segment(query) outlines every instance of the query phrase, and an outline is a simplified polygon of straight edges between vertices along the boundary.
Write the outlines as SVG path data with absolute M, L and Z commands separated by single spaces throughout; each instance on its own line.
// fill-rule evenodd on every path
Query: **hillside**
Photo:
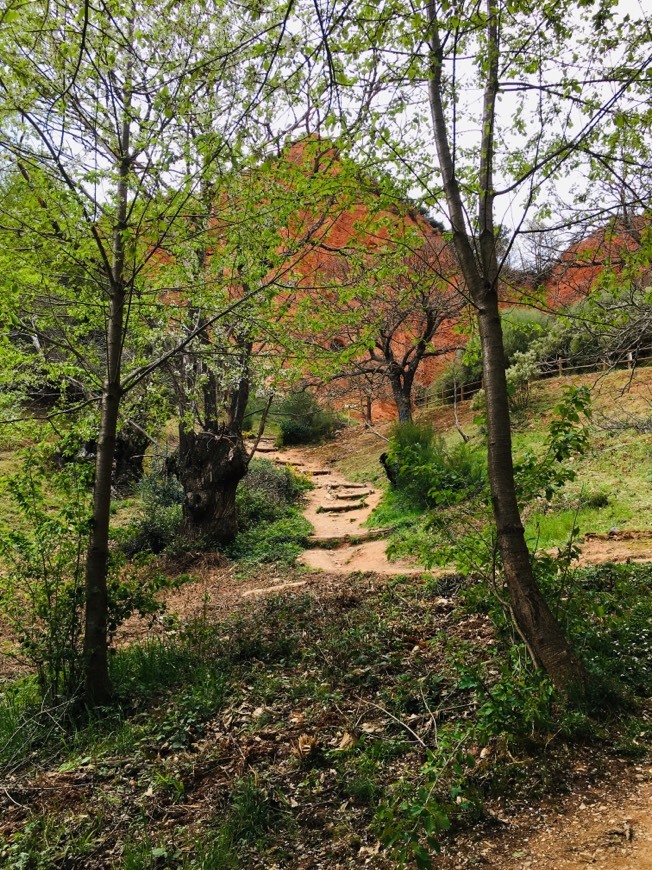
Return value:
M 158 565 L 182 584 L 165 594 L 169 608 L 152 623 L 134 618 L 123 629 L 111 666 L 119 703 L 107 714 L 86 722 L 38 704 L 30 678 L 5 679 L 0 714 L 0 751 L 4 768 L 0 856 L 6 867 L 237 868 L 391 868 L 413 863 L 454 868 L 482 863 L 499 868 L 643 867 L 651 829 L 649 812 L 650 692 L 649 648 L 652 602 L 649 566 L 635 562 L 650 559 L 650 435 L 601 430 L 615 402 L 631 413 L 648 409 L 652 370 L 640 370 L 626 394 L 627 372 L 615 372 L 595 382 L 592 445 L 578 465 L 579 475 L 542 514 L 527 521 L 550 546 L 564 543 L 569 512 L 580 527 L 584 562 L 604 562 L 604 547 L 619 542 L 618 566 L 586 567 L 559 580 L 548 577 L 550 596 L 563 596 L 566 625 L 595 672 L 596 694 L 591 710 L 569 707 L 531 667 L 484 580 L 451 571 L 418 574 L 402 565 L 381 575 L 357 567 L 353 573 L 310 571 L 293 563 L 307 537 L 290 518 L 254 525 L 229 559 L 219 554 L 160 556 Z M 326 445 L 270 457 L 293 462 L 317 484 L 327 471 L 331 505 L 346 481 L 365 481 L 364 494 L 386 486 L 378 457 L 385 444 L 374 433 L 353 428 Z M 539 383 L 529 412 L 520 419 L 516 447 L 539 446 L 567 378 Z M 450 444 L 460 440 L 448 406 L 423 412 Z M 583 482 L 608 496 L 605 503 L 572 507 Z M 474 413 L 467 402 L 457 410 L 463 431 L 477 440 Z M 640 532 L 640 538 L 608 535 L 616 522 L 620 532 Z

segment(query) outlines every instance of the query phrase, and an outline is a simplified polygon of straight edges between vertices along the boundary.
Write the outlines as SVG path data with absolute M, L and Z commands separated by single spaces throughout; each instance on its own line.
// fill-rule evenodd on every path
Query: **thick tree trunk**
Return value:
M 398 376 L 389 376 L 394 402 L 397 409 L 399 423 L 412 422 L 413 418 L 412 411 L 411 390 L 412 382 Z
M 209 431 L 195 432 L 181 427 L 180 434 L 178 473 L 185 495 L 183 506 L 184 534 L 192 540 L 200 541 L 204 544 L 223 545 L 232 542 L 237 533 L 236 492 L 239 482 L 247 473 L 248 455 L 240 432 L 224 427 L 214 433 Z

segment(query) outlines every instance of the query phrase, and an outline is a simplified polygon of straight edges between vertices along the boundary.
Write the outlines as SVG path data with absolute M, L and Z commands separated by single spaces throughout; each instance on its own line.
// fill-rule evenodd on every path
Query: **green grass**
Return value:
M 71 803 L 41 802 L 10 830 L 1 859 L 3 866 L 109 866 L 108 855 L 121 867 L 230 868 L 292 864 L 306 842 L 345 866 L 354 860 L 369 831 L 384 842 L 394 866 L 426 842 L 427 832 L 475 820 L 485 799 L 501 795 L 506 806 L 564 785 L 577 743 L 608 759 L 610 753 L 646 754 L 652 732 L 636 715 L 636 700 L 652 696 L 651 644 L 652 566 L 605 566 L 562 575 L 542 564 L 541 583 L 590 669 L 603 702 L 592 710 L 571 709 L 532 668 L 525 650 L 516 642 L 500 605 L 483 584 L 461 583 L 455 608 L 442 612 L 432 605 L 442 596 L 456 597 L 444 580 L 406 578 L 373 592 L 364 576 L 350 579 L 346 590 L 322 601 L 305 594 L 273 597 L 221 622 L 198 621 L 169 638 L 117 651 L 111 662 L 117 705 L 94 719 L 63 718 L 53 726 L 52 710 L 35 720 L 38 702 L 33 682 L 22 680 L 0 702 L 0 734 L 32 732 L 30 743 L 3 756 L 18 785 L 45 768 L 53 787 L 65 789 L 69 780 L 87 785 Z M 628 715 L 604 708 L 605 685 L 618 686 L 630 695 Z M 303 759 L 293 748 L 301 734 L 314 736 L 316 751 Z M 504 747 L 479 764 L 472 757 L 478 746 Z M 488 617 L 493 620 L 492 644 L 475 634 L 490 631 Z M 165 824 L 166 817 L 179 818 L 176 827 Z M 473 613 L 473 634 L 464 628 Z

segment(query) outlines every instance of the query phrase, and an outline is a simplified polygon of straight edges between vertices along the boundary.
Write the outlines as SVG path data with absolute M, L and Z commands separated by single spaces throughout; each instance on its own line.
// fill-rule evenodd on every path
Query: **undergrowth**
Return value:
M 574 752 L 594 749 L 596 760 L 615 752 L 638 757 L 647 751 L 652 732 L 636 714 L 638 704 L 652 693 L 651 667 L 652 567 L 631 565 L 558 572 L 543 561 L 538 570 L 547 594 L 590 669 L 597 688 L 614 687 L 610 702 L 588 708 L 571 707 L 533 667 L 497 600 L 484 584 L 460 578 L 398 578 L 385 587 L 373 587 L 365 576 L 352 577 L 346 590 L 320 600 L 306 594 L 270 598 L 217 624 L 202 618 L 164 639 L 117 651 L 110 664 L 118 701 L 100 717 L 73 722 L 42 706 L 33 681 L 24 680 L 5 692 L 0 709 L 0 754 L 9 784 L 2 860 L 7 867 L 147 867 L 196 868 L 294 866 L 302 859 L 348 864 L 380 841 L 379 867 L 426 866 L 453 831 L 484 818 L 485 807 L 498 800 L 506 808 L 572 785 Z M 17 799 L 44 768 L 51 791 L 31 807 Z
M 311 525 L 303 516 L 301 508 L 302 495 L 311 488 L 310 481 L 286 466 L 280 466 L 268 460 L 257 459 L 251 462 L 249 472 L 238 489 L 237 500 L 239 531 L 237 538 L 227 551 L 229 556 L 247 564 L 273 563 L 291 565 L 305 547 L 307 537 L 312 531 Z

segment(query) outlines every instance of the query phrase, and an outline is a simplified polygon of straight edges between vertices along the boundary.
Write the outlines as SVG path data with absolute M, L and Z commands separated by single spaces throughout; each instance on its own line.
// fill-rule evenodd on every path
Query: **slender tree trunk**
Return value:
M 475 252 L 467 226 L 448 135 L 442 97 L 442 76 L 443 54 L 434 0 L 429 0 L 428 11 L 430 26 L 430 102 L 434 134 L 452 226 L 454 244 L 460 266 L 477 312 L 483 357 L 484 385 L 486 395 L 488 440 L 488 467 L 493 511 L 513 618 L 522 637 L 535 661 L 545 670 L 559 689 L 583 689 L 588 679 L 585 669 L 574 653 L 537 586 L 518 506 L 513 468 L 510 416 L 505 369 L 505 356 L 498 298 L 498 266 L 493 219 L 493 170 L 495 103 L 498 87 L 499 30 L 494 0 L 487 0 L 487 68 L 485 84 L 480 162 L 479 229 L 479 254 Z
M 128 203 L 128 178 L 131 166 L 130 143 L 129 101 L 126 94 L 120 145 L 119 177 L 116 195 L 117 211 L 113 239 L 113 259 L 110 280 L 107 337 L 106 375 L 102 391 L 101 418 L 97 450 L 93 513 L 85 579 L 84 688 L 85 701 L 90 706 L 104 706 L 111 700 L 111 687 L 108 669 L 108 612 L 107 579 L 112 477 L 121 394 L 121 368 L 125 323 L 125 306 L 127 294 L 125 278 L 126 246 Z
M 103 388 L 101 419 L 96 460 L 93 513 L 90 543 L 86 563 L 85 592 L 84 674 L 85 680 L 85 699 L 89 706 L 104 706 L 111 700 L 111 690 L 108 669 L 108 647 L 107 624 L 108 620 L 107 571 L 109 552 L 109 532 L 112 476 L 120 398 L 120 386 L 114 381 L 106 381 Z

